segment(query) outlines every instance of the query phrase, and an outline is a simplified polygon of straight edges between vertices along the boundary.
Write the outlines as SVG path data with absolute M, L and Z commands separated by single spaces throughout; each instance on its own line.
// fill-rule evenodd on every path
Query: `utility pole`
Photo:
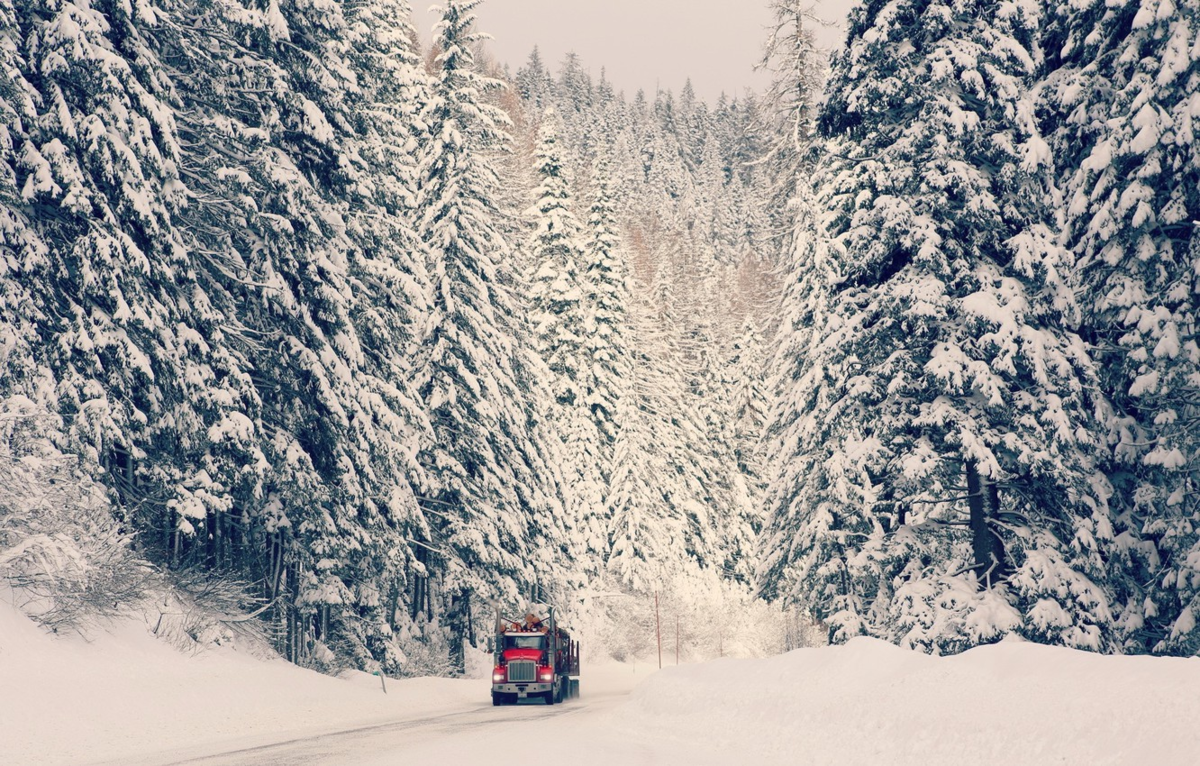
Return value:
M 658 666 L 660 670 L 662 667 L 662 651 L 661 628 L 661 624 L 659 608 L 659 599 L 658 592 L 656 589 L 655 594 L 656 633 L 658 654 Z

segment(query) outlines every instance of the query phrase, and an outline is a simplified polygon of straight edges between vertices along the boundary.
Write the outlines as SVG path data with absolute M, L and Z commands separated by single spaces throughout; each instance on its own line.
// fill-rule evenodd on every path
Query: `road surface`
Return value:
M 570 753 L 570 766 L 619 763 L 628 764 L 717 763 L 710 751 L 654 737 L 633 735 L 615 725 L 611 713 L 626 701 L 637 682 L 646 677 L 644 672 L 618 679 L 604 678 L 590 694 L 585 684 L 582 696 L 551 707 L 539 701 L 525 701 L 518 705 L 493 707 L 484 685 L 478 702 L 450 711 L 325 731 L 314 731 L 312 735 L 282 735 L 276 740 L 260 738 L 253 741 L 216 742 L 120 761 L 120 766 L 394 766 L 399 763 L 438 763 L 454 766 L 503 762 L 507 759 L 525 760 L 553 752 Z M 107 762 L 102 766 L 117 766 L 117 762 Z
M 572 700 L 559 705 L 547 706 L 539 701 L 496 708 L 488 701 L 473 709 L 421 718 L 350 729 L 282 742 L 191 758 L 163 761 L 163 766 L 354 766 L 386 762 L 394 764 L 397 753 L 409 757 L 416 748 L 438 751 L 449 741 L 473 740 L 471 750 L 480 754 L 511 752 L 516 744 L 545 741 L 556 728 L 571 725 L 568 719 L 587 717 L 610 707 L 624 695 L 611 695 L 600 698 Z

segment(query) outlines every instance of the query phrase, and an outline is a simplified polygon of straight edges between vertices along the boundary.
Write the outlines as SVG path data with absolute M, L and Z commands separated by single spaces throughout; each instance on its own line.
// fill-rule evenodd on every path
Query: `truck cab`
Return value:
M 493 682 L 492 695 L 494 704 L 513 703 L 528 697 L 541 697 L 549 704 L 553 704 L 560 695 L 556 682 L 556 674 L 550 660 L 549 636 L 545 632 L 507 632 L 498 637 L 498 660 L 493 670 Z
M 528 618 L 524 624 L 501 620 L 498 615 L 492 679 L 492 705 L 514 704 L 525 698 L 542 698 L 546 704 L 555 704 L 577 694 L 578 681 L 570 677 L 578 675 L 578 643 L 571 640 L 569 634 L 556 626 L 552 612 L 549 625 Z

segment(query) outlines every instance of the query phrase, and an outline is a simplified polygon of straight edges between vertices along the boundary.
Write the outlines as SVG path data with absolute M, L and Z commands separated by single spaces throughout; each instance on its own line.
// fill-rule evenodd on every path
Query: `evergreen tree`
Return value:
M 555 84 L 551 75 L 545 66 L 540 54 L 539 48 L 535 46 L 531 52 L 528 61 L 516 74 L 515 83 L 518 93 L 523 101 L 534 114 L 541 114 L 548 108 L 553 97 Z
M 602 158 L 597 161 L 593 176 L 593 197 L 588 220 L 588 238 L 585 250 L 586 264 L 583 283 L 590 312 L 587 331 L 590 359 L 587 368 L 587 405 L 590 409 L 605 448 L 605 455 L 611 457 L 611 447 L 617 436 L 616 415 L 617 407 L 631 374 L 629 356 L 631 352 L 627 329 L 629 304 L 631 299 L 624 253 L 621 248 L 621 236 L 615 214 L 615 194 L 607 161 Z
M 588 406 L 588 299 L 580 283 L 580 265 L 583 258 L 582 231 L 574 213 L 570 184 L 562 153 L 556 114 L 549 109 L 541 123 L 534 167 L 540 183 L 535 192 L 537 198 L 529 213 L 533 220 L 533 232 L 528 250 L 536 270 L 531 281 L 532 321 L 539 349 L 552 377 L 550 388 L 553 394 L 552 417 L 563 440 L 564 469 L 570 517 L 586 537 L 585 547 L 594 563 L 588 568 L 595 573 L 604 550 L 598 518 L 602 518 L 605 493 L 599 435 Z
M 649 317 L 650 306 L 642 304 L 631 326 L 637 375 L 617 402 L 617 435 L 614 444 L 607 510 L 610 548 L 606 566 L 621 584 L 636 592 L 646 593 L 691 568 L 685 540 L 685 520 L 677 504 L 681 494 L 677 444 L 679 434 L 671 416 L 680 412 L 675 407 L 681 404 L 672 388 L 667 355 L 669 348 L 655 333 Z
M 765 489 L 764 436 L 768 414 L 768 399 L 763 374 L 767 367 L 764 343 L 754 317 L 748 313 L 744 321 L 740 334 L 733 342 L 726 362 L 724 379 L 730 390 L 730 422 L 738 469 L 756 497 Z
M 5 372 L 0 381 L 0 397 L 19 395 L 33 398 L 35 381 L 43 372 L 36 354 L 40 339 L 39 329 L 46 326 L 47 320 L 33 291 L 33 274 L 44 269 L 47 261 L 47 246 L 26 210 L 22 192 L 31 185 L 23 178 L 21 154 L 24 142 L 28 141 L 27 127 L 37 123 L 35 88 L 24 75 L 27 70 L 21 49 L 15 8 L 10 5 L 0 8 L 0 65 L 10 78 L 0 89 L 0 366 Z
M 852 12 L 848 44 L 837 56 L 819 126 L 833 142 L 824 162 L 821 207 L 830 209 L 828 256 L 810 250 L 792 279 L 812 285 L 808 295 L 798 295 L 801 317 L 787 317 L 789 332 L 802 319 L 799 342 L 807 357 L 781 359 L 794 388 L 773 420 L 782 443 L 770 503 L 772 533 L 765 538 L 767 589 L 782 586 L 828 623 L 837 640 L 864 632 L 932 650 L 952 652 L 1015 630 L 1035 640 L 1100 650 L 1112 647 L 1112 621 L 1103 576 L 1112 525 L 1091 483 L 1096 445 L 1088 432 L 1092 372 L 1083 344 L 1070 330 L 1079 315 L 1067 278 L 1072 259 L 1055 244 L 1049 154 L 1022 96 L 1036 74 L 1038 17 L 997 3 L 904 2 L 887 7 L 861 5 Z
M 593 105 L 594 87 L 590 76 L 584 68 L 578 55 L 572 52 L 567 54 L 560 69 L 556 89 L 558 112 L 566 129 L 579 140 L 584 150 L 590 150 L 592 143 L 592 127 L 589 118 Z
M 532 321 L 542 355 L 555 377 L 553 388 L 556 400 L 566 408 L 582 406 L 586 395 L 584 379 L 585 297 L 580 285 L 580 263 L 582 259 L 582 230 L 574 214 L 570 184 L 562 153 L 555 112 L 549 110 L 542 121 L 535 158 L 536 176 L 540 184 L 535 191 L 536 201 L 528 213 L 533 218 L 534 230 L 528 248 L 535 271 L 531 280 Z
M 422 237 L 429 251 L 429 270 L 434 287 L 433 314 L 425 344 L 428 353 L 420 391 L 432 424 L 434 438 L 421 453 L 427 477 L 423 506 L 438 517 L 433 546 L 443 558 L 447 592 L 451 594 L 457 661 L 462 668 L 461 646 L 470 624 L 467 615 L 472 594 L 514 602 L 539 580 L 539 553 L 561 545 L 561 513 L 555 513 L 557 500 L 546 488 L 555 475 L 537 439 L 536 411 L 528 396 L 539 388 L 529 377 L 525 335 L 511 294 L 510 249 L 497 231 L 495 199 L 499 182 L 488 155 L 507 146 L 506 115 L 480 97 L 501 84 L 474 71 L 473 45 L 481 38 L 472 29 L 479 0 L 450 0 L 442 9 L 435 39 L 437 74 L 426 118 L 431 137 L 421 159 L 418 204 Z
M 761 111 L 755 116 L 763 121 L 770 137 L 765 146 L 765 153 L 759 162 L 769 179 L 772 227 L 780 242 L 780 253 L 791 252 L 793 245 L 791 237 L 795 232 L 795 222 L 790 215 L 789 206 L 797 194 L 796 184 L 803 181 L 813 138 L 816 99 L 822 88 L 824 64 L 817 47 L 814 31 L 822 22 L 815 16 L 813 6 L 804 0 L 773 0 L 770 5 L 774 18 L 758 68 L 771 74 L 771 85 L 764 97 Z
M 11 170 L 19 198 L 5 198 L 13 237 L 34 305 L 40 306 L 37 352 L 56 390 L 45 403 L 63 417 L 67 446 L 89 464 L 109 467 L 111 483 L 120 491 L 129 524 L 149 551 L 172 549 L 181 534 L 191 534 L 197 522 L 230 506 L 229 487 L 220 481 L 242 461 L 205 460 L 210 429 L 219 430 L 238 399 L 211 396 L 205 378 L 216 354 L 206 338 L 207 298 L 191 266 L 183 238 L 173 226 L 173 215 L 186 201 L 179 140 L 163 68 L 146 36 L 147 16 L 138 5 L 65 3 L 21 5 L 6 30 L 16 70 L 6 93 L 15 112 L 23 118 L 6 137 L 17 159 Z
M 1128 647 L 1192 655 L 1200 645 L 1196 619 L 1200 614 L 1200 569 L 1196 567 L 1200 441 L 1200 352 L 1195 335 L 1200 274 L 1195 221 L 1200 220 L 1200 162 L 1192 127 L 1200 74 L 1194 47 L 1200 28 L 1200 11 L 1191 3 L 1150 4 L 1083 2 L 1049 9 L 1046 46 L 1051 58 L 1040 107 L 1064 185 L 1067 240 L 1077 255 L 1084 329 L 1101 374 L 1100 385 L 1111 403 L 1102 426 L 1109 449 L 1106 469 L 1123 550 L 1112 572 Z

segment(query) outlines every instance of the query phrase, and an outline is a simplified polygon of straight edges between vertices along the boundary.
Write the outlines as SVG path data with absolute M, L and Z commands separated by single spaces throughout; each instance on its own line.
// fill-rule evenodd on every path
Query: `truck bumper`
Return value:
M 496 694 L 511 694 L 515 695 L 519 698 L 524 698 L 529 695 L 537 695 L 552 691 L 553 687 L 552 683 L 501 683 L 492 685 L 492 692 Z

